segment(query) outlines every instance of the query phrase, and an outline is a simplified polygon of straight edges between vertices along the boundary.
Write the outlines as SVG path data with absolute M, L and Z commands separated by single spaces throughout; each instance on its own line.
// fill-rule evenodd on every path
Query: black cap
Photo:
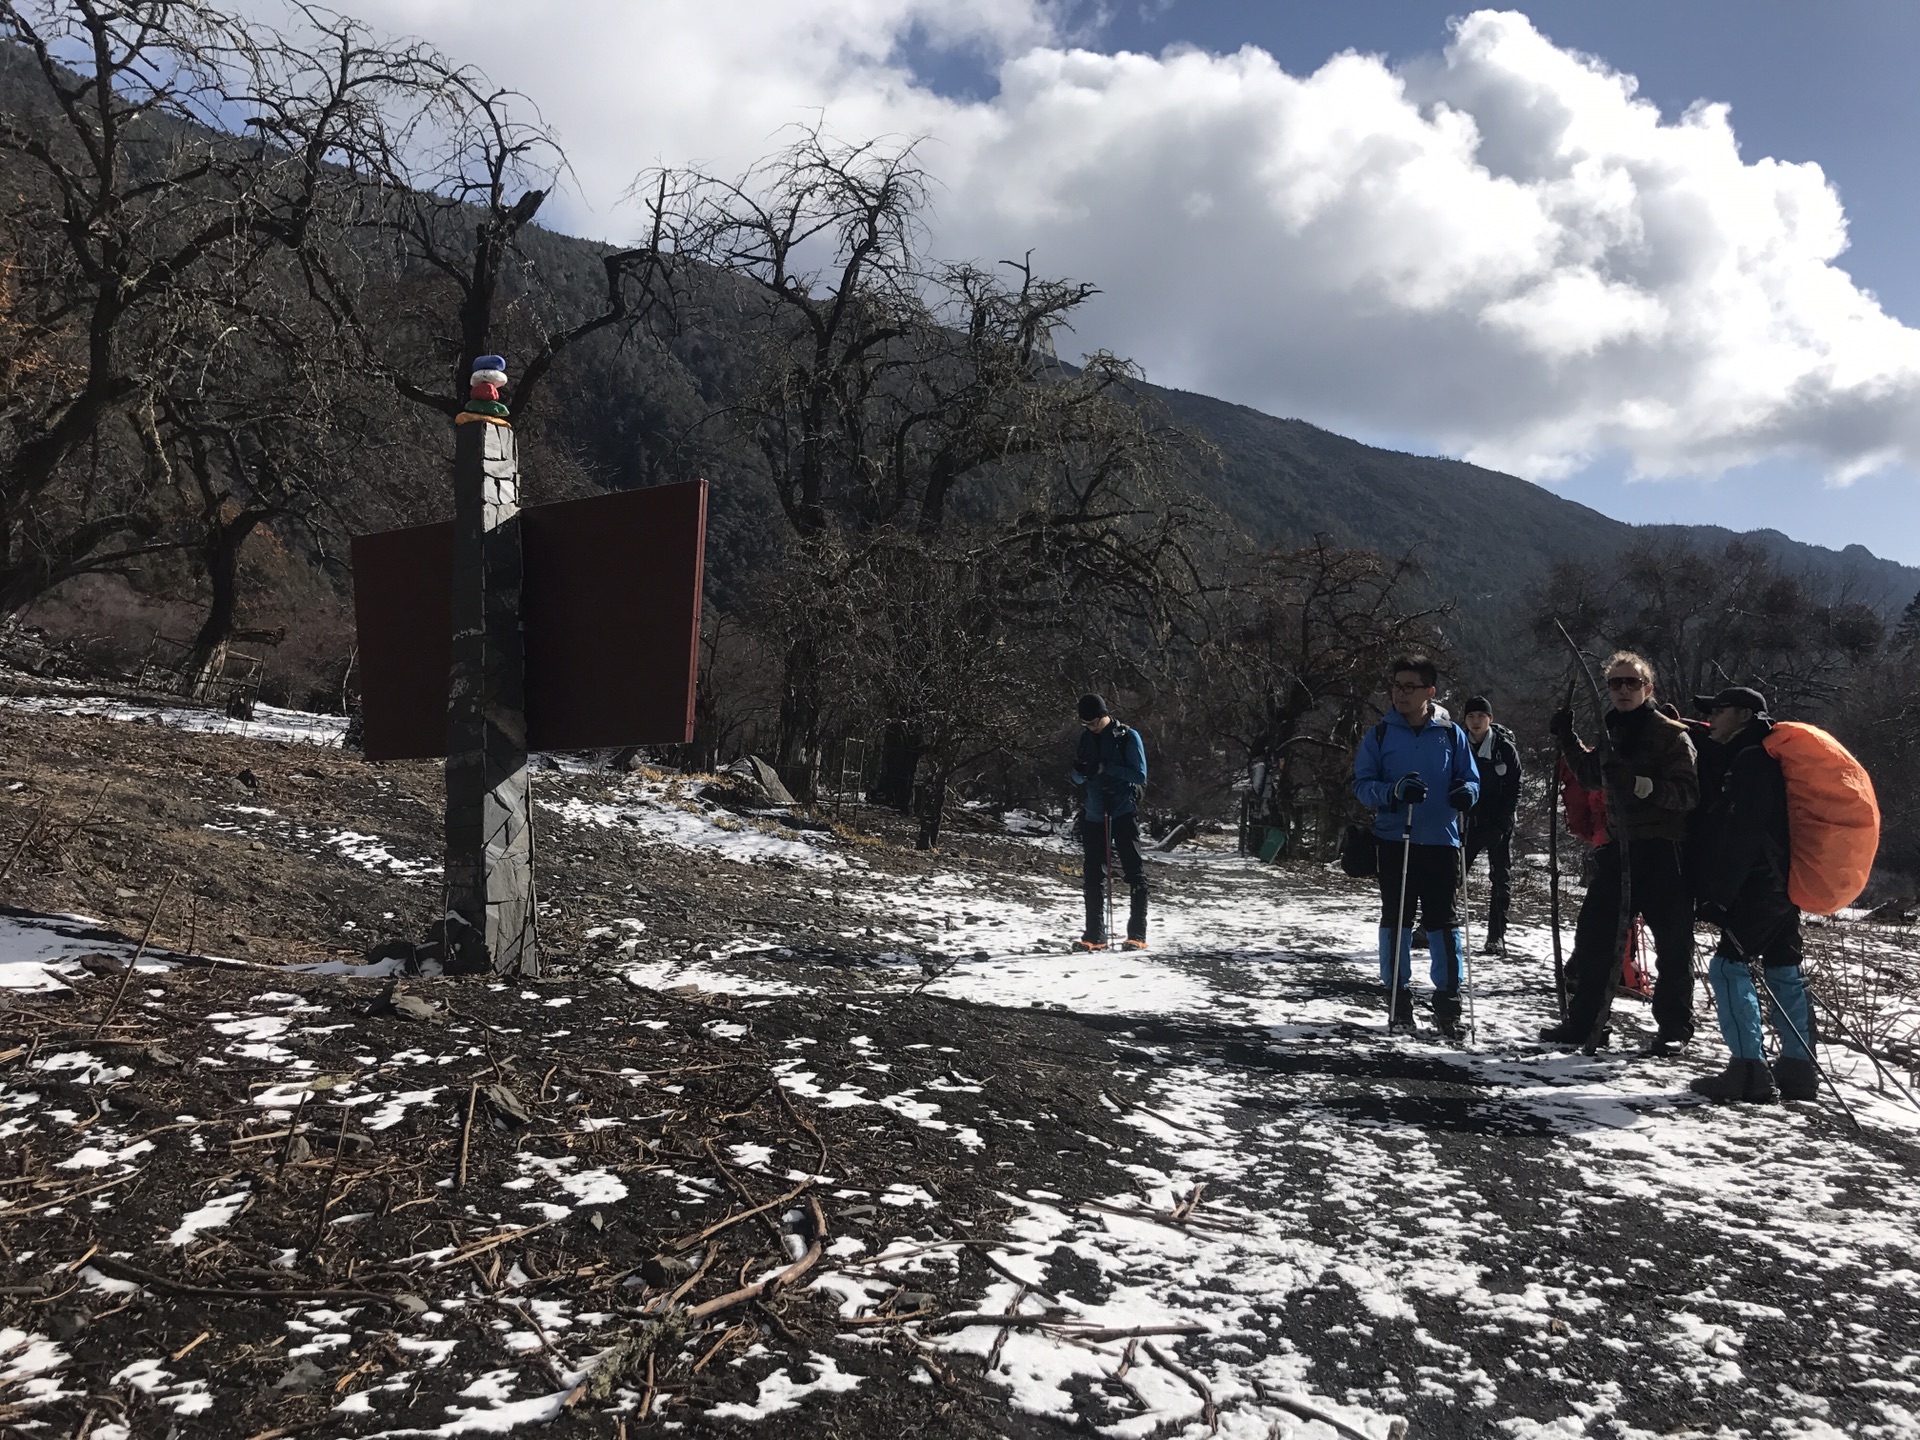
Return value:
M 1714 695 L 1694 695 L 1693 700 L 1694 709 L 1700 714 L 1711 715 L 1715 710 L 1731 707 L 1744 709 L 1757 713 L 1765 713 L 1768 704 L 1759 691 L 1749 687 L 1733 686 L 1722 689 Z
M 1078 703 L 1078 714 L 1081 722 L 1090 722 L 1111 714 L 1105 698 L 1096 693 L 1089 693 L 1082 696 Z
M 1474 695 L 1467 698 L 1462 711 L 1463 715 L 1470 715 L 1474 713 L 1482 713 L 1491 715 L 1491 705 L 1484 695 Z

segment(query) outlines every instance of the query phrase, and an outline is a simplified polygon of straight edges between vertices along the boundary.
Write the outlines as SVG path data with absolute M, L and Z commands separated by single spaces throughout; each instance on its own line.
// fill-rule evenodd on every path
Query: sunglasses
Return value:
M 1395 681 L 1391 686 L 1392 692 L 1398 694 L 1415 694 L 1434 688 L 1421 683 L 1404 684 Z
M 1611 689 L 1628 690 L 1642 688 L 1646 682 L 1639 676 L 1626 676 L 1624 677 L 1608 677 L 1606 684 Z

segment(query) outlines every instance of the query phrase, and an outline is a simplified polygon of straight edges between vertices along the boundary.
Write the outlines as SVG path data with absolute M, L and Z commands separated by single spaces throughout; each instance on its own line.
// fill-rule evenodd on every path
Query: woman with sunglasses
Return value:
M 1658 969 L 1652 1010 L 1659 1030 L 1654 1045 L 1660 1050 L 1692 1039 L 1693 908 L 1682 863 L 1688 815 L 1700 798 L 1696 756 L 1687 727 L 1655 707 L 1653 667 L 1640 655 L 1621 650 L 1609 658 L 1605 670 L 1611 708 L 1605 718 L 1611 756 L 1603 767 L 1599 754 L 1578 739 L 1571 709 L 1558 710 L 1551 723 L 1562 755 L 1578 781 L 1589 789 L 1606 789 L 1610 836 L 1594 854 L 1594 876 L 1581 906 L 1569 969 L 1575 988 L 1565 1021 L 1540 1033 L 1550 1044 L 1587 1045 L 1620 965 L 1620 896 L 1622 836 L 1630 870 L 1630 900 L 1634 914 L 1643 918 L 1654 941 Z

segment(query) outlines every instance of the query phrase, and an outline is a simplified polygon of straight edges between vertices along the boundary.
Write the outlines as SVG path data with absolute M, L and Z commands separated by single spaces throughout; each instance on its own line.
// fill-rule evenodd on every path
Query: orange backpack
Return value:
M 1804 912 L 1829 915 L 1852 903 L 1867 885 L 1879 842 L 1880 813 L 1871 780 L 1863 766 L 1835 737 L 1813 725 L 1777 721 L 1764 742 L 1764 749 L 1780 763 L 1785 778 L 1791 859 L 1788 886 L 1790 899 Z

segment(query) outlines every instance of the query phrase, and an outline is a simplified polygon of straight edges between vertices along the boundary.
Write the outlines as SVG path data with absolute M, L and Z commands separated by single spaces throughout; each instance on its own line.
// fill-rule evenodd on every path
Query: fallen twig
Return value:
M 282 1300 L 362 1299 L 396 1305 L 401 1303 L 392 1295 L 376 1291 L 351 1288 L 272 1287 L 250 1288 L 201 1286 L 155 1274 L 110 1257 L 99 1256 L 90 1263 L 104 1273 L 161 1291 L 204 1298 Z
M 94 1028 L 94 1035 L 96 1039 L 113 1018 L 121 1004 L 140 959 L 144 955 L 162 907 L 178 876 L 169 875 L 143 933 L 135 953 L 127 965 L 113 999 L 106 1013 Z
M 690 1319 L 703 1320 L 712 1315 L 746 1302 L 758 1299 L 792 1283 L 808 1273 L 818 1262 L 822 1254 L 821 1239 L 815 1238 L 802 1258 L 769 1279 L 757 1282 L 693 1307 L 688 1313 Z
M 751 1209 L 737 1212 L 711 1225 L 701 1232 L 672 1242 L 671 1248 L 678 1253 L 684 1253 L 740 1222 L 779 1207 L 798 1198 L 816 1182 L 811 1177 L 802 1181 L 786 1194 Z
M 1196 1372 L 1181 1364 L 1148 1339 L 1145 1347 L 1157 1363 L 1186 1382 L 1203 1401 L 1203 1417 L 1208 1425 L 1210 1434 L 1217 1432 L 1219 1427 L 1219 1412 L 1210 1390 L 1203 1378 Z
M 464 1189 L 467 1176 L 471 1131 L 479 1089 L 479 1083 L 476 1079 L 472 1084 L 462 1134 L 461 1148 L 455 1189 Z

